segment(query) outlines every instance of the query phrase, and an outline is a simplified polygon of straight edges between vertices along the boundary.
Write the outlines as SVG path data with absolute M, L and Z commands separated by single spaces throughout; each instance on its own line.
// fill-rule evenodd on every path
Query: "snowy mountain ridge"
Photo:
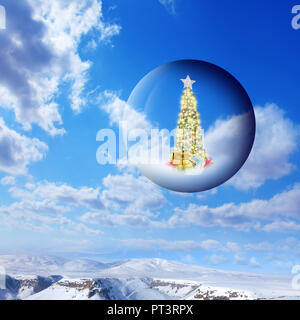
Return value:
M 67 299 L 129 300 L 134 299 L 142 300 L 186 299 L 190 300 L 199 299 L 300 299 L 300 291 L 292 289 L 291 282 L 292 276 L 258 274 L 232 271 L 219 270 L 184 264 L 180 262 L 157 259 L 133 259 L 111 263 L 103 263 L 95 260 L 83 259 L 67 260 L 69 259 L 47 256 L 32 256 L 0 255 L 0 265 L 5 267 L 7 273 L 5 290 L 0 290 L 0 299 L 29 299 L 34 300 Z

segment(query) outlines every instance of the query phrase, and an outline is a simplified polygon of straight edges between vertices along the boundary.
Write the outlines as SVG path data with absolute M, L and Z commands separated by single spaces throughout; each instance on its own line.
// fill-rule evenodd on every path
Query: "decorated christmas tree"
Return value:
M 212 164 L 212 162 L 203 146 L 203 132 L 200 120 L 200 116 L 197 110 L 197 101 L 192 90 L 192 86 L 195 82 L 188 76 L 184 79 L 180 79 L 184 84 L 184 90 L 181 99 L 181 108 L 178 121 L 176 136 L 176 144 L 170 156 L 170 165 L 176 167 L 180 170 L 183 170 L 191 168 L 202 168 Z

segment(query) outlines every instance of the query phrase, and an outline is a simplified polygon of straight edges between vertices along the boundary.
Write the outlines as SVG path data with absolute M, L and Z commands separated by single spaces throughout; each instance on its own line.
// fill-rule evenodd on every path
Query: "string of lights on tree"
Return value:
M 182 170 L 194 168 L 202 168 L 212 164 L 212 162 L 203 146 L 203 132 L 200 119 L 200 115 L 197 110 L 197 101 L 192 90 L 192 85 L 196 82 L 190 79 L 189 75 L 184 79 L 180 79 L 184 84 L 184 90 L 180 100 L 181 108 L 177 125 L 176 140 L 176 144 L 170 156 L 170 165 L 177 168 L 178 170 Z

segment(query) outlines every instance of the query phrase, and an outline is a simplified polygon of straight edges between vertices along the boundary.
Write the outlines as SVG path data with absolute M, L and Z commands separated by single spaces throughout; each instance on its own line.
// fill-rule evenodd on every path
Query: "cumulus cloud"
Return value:
M 75 188 L 66 184 L 52 183 L 46 181 L 37 183 L 27 183 L 23 188 L 12 186 L 9 191 L 13 197 L 20 199 L 20 201 L 15 202 L 8 206 L 4 206 L 0 207 L 0 211 L 6 218 L 7 224 L 11 225 L 15 223 L 19 226 L 39 232 L 50 232 L 57 229 L 67 233 L 82 232 L 89 235 L 99 235 L 103 233 L 97 229 L 91 229 L 84 224 L 63 216 L 67 214 L 71 216 L 71 212 L 75 209 L 81 208 L 95 210 L 99 210 L 104 207 L 100 198 L 100 194 L 99 189 L 84 187 Z
M 119 33 L 120 27 L 115 25 L 104 24 L 101 3 L 95 0 L 73 1 L 66 0 L 60 1 L 42 0 L 12 1 L 5 0 L 1 3 L 7 8 L 7 32 L 1 32 L 0 37 L 1 48 L 0 57 L 0 106 L 13 110 L 17 121 L 22 124 L 24 129 L 29 130 L 32 124 L 36 124 L 52 135 L 64 134 L 65 130 L 61 126 L 63 122 L 55 98 L 62 83 L 68 81 L 71 86 L 70 100 L 72 109 L 79 113 L 86 103 L 82 96 L 88 77 L 88 71 L 92 62 L 82 60 L 78 52 L 78 48 L 81 38 L 93 29 L 99 41 L 107 39 Z
M 116 226 L 151 227 L 156 227 L 161 223 L 150 218 L 156 218 L 159 213 L 154 212 L 167 202 L 161 190 L 151 182 L 143 177 L 135 177 L 129 174 L 115 176 L 109 175 L 103 180 L 104 191 L 98 188 L 80 187 L 76 188 L 66 184 L 52 183 L 47 181 L 36 183 L 28 183 L 23 187 L 12 186 L 9 190 L 12 197 L 22 200 L 11 205 L 11 209 L 24 208 L 32 213 L 41 214 L 47 209 L 49 214 L 58 215 L 63 212 L 67 213 L 75 209 L 90 210 L 80 217 L 81 222 L 97 225 Z M 38 205 L 47 204 L 45 210 Z M 118 214 L 121 210 L 122 214 Z
M 233 204 L 229 203 L 219 207 L 214 208 L 210 208 L 207 206 L 198 206 L 195 204 L 191 204 L 185 209 L 175 208 L 175 213 L 168 221 L 168 226 L 174 227 L 194 225 L 206 227 L 214 227 L 218 226 L 223 227 L 231 227 L 236 228 L 242 230 L 249 230 L 249 228 L 253 227 L 253 220 L 245 215 L 245 214 L 239 211 L 237 207 Z
M 0 181 L 1 184 L 4 185 L 14 185 L 15 183 L 15 177 L 11 176 L 5 176 L 7 177 L 3 177 Z
M 123 226 L 125 225 L 135 227 L 162 227 L 163 223 L 155 219 L 160 215 L 157 211 L 167 202 L 163 194 L 162 190 L 146 178 L 141 176 L 135 177 L 134 175 L 127 173 L 119 175 L 109 175 L 103 179 L 103 187 L 104 189 L 101 194 L 101 199 L 104 205 L 104 209 L 85 213 L 80 219 L 82 221 L 90 224 L 112 226 Z
M 263 228 L 264 231 L 271 232 L 287 232 L 287 233 L 291 232 L 300 231 L 300 224 L 297 223 L 293 221 L 276 221 L 269 224 L 266 224 Z
M 69 211 L 69 209 L 64 206 L 60 205 L 57 205 L 55 202 L 44 199 L 45 200 L 39 201 L 25 200 L 18 202 L 16 202 L 6 207 L 4 206 L 0 207 L 2 212 L 10 212 L 12 216 L 20 217 L 21 216 L 27 215 L 29 213 L 34 213 L 43 215 L 45 214 L 49 214 L 53 215 L 58 214 Z
M 20 199 L 20 201 L 15 202 L 7 206 L 0 206 L 0 214 L 3 219 L 3 223 L 9 226 L 28 229 L 39 232 L 51 232 L 57 230 L 68 233 L 81 232 L 90 235 L 99 235 L 103 233 L 100 230 L 87 227 L 85 224 L 73 220 L 63 215 L 67 214 L 71 217 L 74 209 L 82 208 L 89 209 L 98 210 L 103 207 L 100 197 L 98 189 L 84 187 L 78 188 L 74 188 L 65 184 L 56 184 L 46 182 L 35 184 L 26 184 L 25 188 L 18 188 L 14 186 L 8 189 L 12 196 Z
M 92 211 L 88 212 L 79 218 L 83 221 L 90 224 L 116 226 L 124 225 L 140 227 L 167 228 L 173 228 L 193 226 L 210 227 L 224 227 L 233 228 L 242 231 L 248 231 L 254 229 L 271 232 L 299 231 L 299 226 L 294 220 L 300 220 L 299 210 L 300 202 L 300 185 L 296 184 L 290 189 L 282 192 L 267 200 L 255 199 L 240 204 L 226 203 L 218 207 L 211 207 L 204 205 L 189 204 L 187 208 L 174 208 L 174 214 L 167 220 L 158 219 L 160 214 L 154 212 L 165 204 L 166 200 L 160 190 L 144 177 L 134 177 L 128 174 L 123 175 L 109 176 L 104 179 L 104 189 L 101 196 L 104 206 L 104 210 Z M 240 246 L 234 242 L 228 242 L 225 247 L 227 251 L 236 252 L 240 250 Z M 122 210 L 122 214 L 118 213 Z
M 30 163 L 39 161 L 43 159 L 48 148 L 46 144 L 35 138 L 29 138 L 20 134 L 15 131 L 10 129 L 5 125 L 4 120 L 0 117 L 0 170 L 13 175 L 23 174 L 27 174 L 27 167 Z
M 299 211 L 300 201 L 300 185 L 296 184 L 293 188 L 278 194 L 268 200 L 255 199 L 249 202 L 242 203 L 238 204 L 230 203 L 223 204 L 222 206 L 211 208 L 207 206 L 198 206 L 195 204 L 190 204 L 187 209 L 175 208 L 175 213 L 168 221 L 168 225 L 175 227 L 182 226 L 195 225 L 207 227 L 217 226 L 222 227 L 230 227 L 245 231 L 247 231 L 253 228 L 260 229 L 267 231 L 283 231 L 288 227 L 292 230 L 297 230 L 298 226 L 291 222 L 276 222 L 270 225 L 262 226 L 265 221 L 277 219 L 277 220 L 290 218 L 291 219 L 300 219 Z M 283 229 L 280 228 L 281 225 Z
M 141 129 L 148 131 L 152 128 L 151 124 L 146 118 L 145 114 L 134 109 L 126 102 L 121 99 L 115 93 L 105 90 L 99 97 L 100 109 L 104 111 L 108 114 L 110 121 L 111 125 L 119 125 L 120 121 L 125 121 L 128 131 L 132 131 L 136 130 Z
M 103 208 L 103 204 L 100 198 L 100 194 L 99 189 L 96 189 L 83 186 L 84 187 L 75 188 L 66 184 L 51 183 L 46 181 L 35 184 L 27 184 L 25 188 L 21 188 L 13 187 L 9 190 L 12 195 L 17 198 L 26 199 L 46 199 L 55 201 L 57 203 L 61 203 L 65 205 L 77 206 L 78 207 L 82 206 L 91 209 L 98 210 Z
M 119 175 L 109 175 L 103 179 L 103 185 L 106 189 L 102 193 L 102 199 L 106 206 L 107 207 L 117 210 L 123 208 L 125 214 L 148 214 L 162 207 L 162 205 L 166 203 L 166 200 L 162 192 L 162 190 L 145 177 L 141 176 L 136 177 L 130 174 L 125 174 Z
M 288 160 L 290 156 L 297 148 L 300 130 L 285 116 L 284 111 L 274 104 L 268 104 L 264 107 L 256 107 L 255 111 L 257 126 L 256 137 L 252 151 L 244 166 L 228 183 L 234 185 L 237 189 L 247 190 L 251 188 L 257 188 L 264 184 L 264 182 L 270 179 L 275 180 L 287 175 L 296 167 Z
M 100 230 L 92 229 L 84 225 L 85 224 L 75 222 L 62 215 L 70 209 L 63 206 L 57 205 L 55 202 L 46 200 L 40 201 L 28 200 L 24 200 L 19 202 L 16 202 L 8 206 L 0 206 L 1 223 L 10 227 L 14 227 L 14 229 L 18 228 L 31 230 L 37 232 L 52 232 L 58 229 L 62 232 L 71 233 L 77 232 L 82 232 L 88 235 L 99 235 L 103 233 Z

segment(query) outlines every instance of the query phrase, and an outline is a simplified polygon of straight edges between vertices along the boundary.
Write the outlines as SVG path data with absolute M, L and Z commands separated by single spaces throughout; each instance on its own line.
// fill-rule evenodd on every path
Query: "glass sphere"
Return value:
M 148 139 L 141 138 L 143 147 L 139 151 L 140 157 L 136 164 L 141 173 L 160 186 L 178 192 L 200 192 L 219 186 L 236 174 L 246 161 L 252 148 L 255 136 L 255 117 L 252 104 L 246 92 L 239 82 L 230 74 L 222 68 L 207 62 L 195 60 L 180 60 L 165 64 L 153 70 L 140 80 L 132 92 L 127 102 L 128 106 L 123 115 L 123 122 L 132 119 L 132 109 L 136 112 L 136 120 L 141 122 L 142 129 L 147 131 Z M 153 144 L 151 133 L 155 128 L 160 134 L 159 139 Z M 188 126 L 193 132 L 186 136 L 178 131 L 183 127 L 186 132 Z M 186 142 L 189 147 L 180 147 Z M 160 157 L 151 157 L 155 153 Z M 196 135 L 194 129 L 198 130 Z

